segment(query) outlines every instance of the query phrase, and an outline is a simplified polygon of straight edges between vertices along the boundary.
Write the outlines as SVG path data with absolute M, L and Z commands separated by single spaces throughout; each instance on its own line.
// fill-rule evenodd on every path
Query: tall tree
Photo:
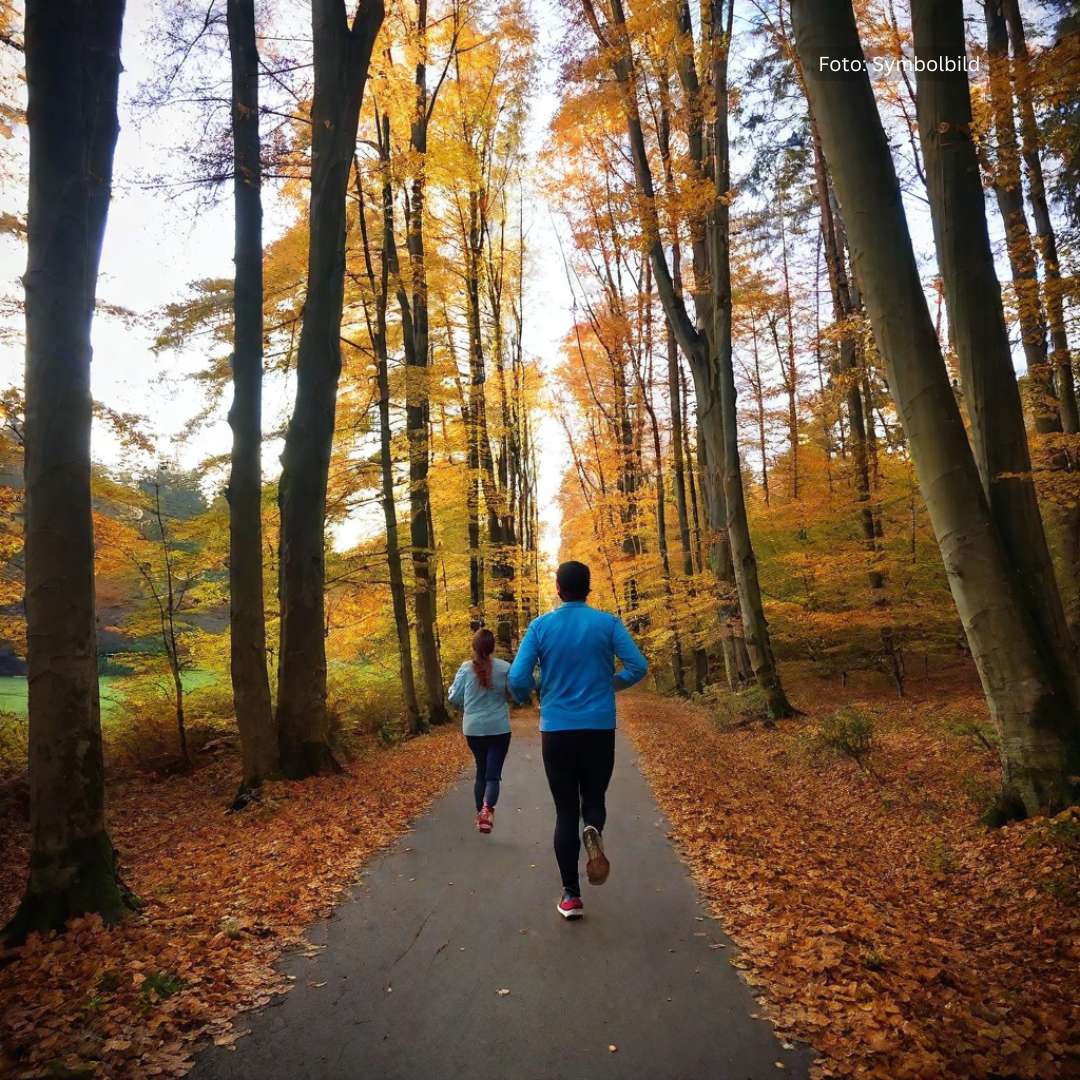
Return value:
M 259 60 L 256 37 L 254 0 L 227 0 L 227 17 L 232 73 L 232 130 L 234 161 L 234 344 L 232 356 L 233 401 L 228 415 L 232 431 L 231 470 L 227 492 L 229 518 L 230 655 L 234 704 L 240 735 L 243 774 L 236 804 L 242 805 L 247 795 L 258 790 L 262 779 L 277 772 L 279 759 L 267 668 L 262 545 L 261 408 L 263 365 L 263 296 L 261 162 L 259 128 Z
M 1021 586 L 996 529 L 944 364 L 916 264 L 889 145 L 876 108 L 850 0 L 794 0 L 792 12 L 796 41 L 813 109 L 848 231 L 854 265 L 901 418 L 950 584 L 992 714 L 1000 731 L 1005 781 L 1031 814 L 1072 801 L 1078 739 L 1077 715 L 1044 654 L 1035 624 L 1020 596 Z M 845 58 L 855 69 L 841 77 L 828 69 L 828 57 Z
M 426 163 L 429 126 L 435 99 L 428 91 L 428 0 L 418 0 L 415 32 L 418 55 L 415 72 L 414 107 L 410 130 L 410 149 L 414 157 L 414 173 L 406 201 L 407 247 L 413 284 L 410 298 L 399 279 L 398 295 L 405 335 L 406 383 L 406 423 L 409 451 L 410 532 L 416 630 L 430 722 L 438 724 L 448 720 L 436 623 L 436 578 L 433 568 L 435 538 L 429 486 L 430 460 L 430 360 L 429 303 L 425 241 Z
M 996 152 L 991 162 L 987 154 L 988 168 L 1004 228 L 1024 352 L 1032 387 L 1031 402 L 1037 429 L 1043 432 L 1061 431 L 1061 423 L 1052 372 L 1048 365 L 1045 313 L 1038 275 L 1035 251 L 1025 210 L 1008 54 L 1008 31 L 1001 0 L 984 0 L 989 75 L 988 88 Z
M 360 202 L 359 216 L 366 274 L 374 297 L 374 319 L 369 318 L 369 331 L 375 356 L 378 399 L 381 498 L 384 514 L 391 599 L 398 645 L 399 665 L 407 731 L 416 735 L 422 728 L 422 719 L 416 690 L 410 630 L 394 489 L 387 327 L 387 311 L 390 282 L 390 259 L 388 237 L 392 240 L 393 220 L 393 194 L 390 176 L 389 120 L 377 118 L 380 155 L 382 229 L 384 241 L 381 247 L 379 274 L 376 280 L 365 217 L 362 180 L 358 166 L 356 181 Z
M 727 27 L 731 17 L 720 4 L 710 8 L 709 51 L 713 58 L 709 82 L 720 76 L 724 81 L 713 89 L 712 155 L 705 157 L 700 84 L 694 63 L 688 8 L 675 15 L 679 73 L 690 102 L 687 135 L 696 177 L 711 173 L 715 191 L 707 229 L 694 238 L 696 311 L 706 330 L 699 330 L 676 291 L 662 242 L 653 178 L 640 112 L 634 52 L 622 0 L 610 0 L 608 22 L 602 23 L 592 0 L 582 0 L 584 13 L 607 57 L 617 84 L 627 128 L 630 155 L 639 195 L 639 210 L 657 292 L 680 347 L 689 360 L 697 391 L 702 485 L 710 527 L 722 543 L 713 546 L 714 566 L 719 580 L 734 579 L 742 618 L 742 635 L 725 641 L 725 660 L 731 681 L 738 681 L 738 642 L 748 654 L 751 666 L 774 718 L 792 714 L 782 687 L 769 640 L 743 499 L 737 437 L 734 380 L 730 354 L 729 174 L 727 135 Z M 718 301 L 725 309 L 717 313 L 713 310 Z
M 312 0 L 314 91 L 311 109 L 312 133 L 307 290 L 298 354 L 296 399 L 286 436 L 279 487 L 281 632 L 277 712 L 282 771 L 298 779 L 336 766 L 328 743 L 327 670 L 325 644 L 325 542 L 326 494 L 341 362 L 340 336 L 344 286 L 346 226 L 346 192 L 355 150 L 359 114 L 374 43 L 384 17 L 383 0 L 364 0 L 350 23 L 343 0 Z
M 1015 97 L 1019 108 L 1021 137 L 1021 152 L 1028 176 L 1028 191 L 1036 232 L 1036 242 L 1044 269 L 1043 288 L 1051 348 L 1050 362 L 1053 369 L 1063 432 L 1075 435 L 1080 429 L 1080 422 L 1064 312 L 1064 291 L 1059 261 L 1057 236 L 1050 213 L 1042 161 L 1042 135 L 1036 115 L 1031 80 L 1031 67 L 1024 23 L 1018 0 L 1003 0 L 1002 7 L 1012 49 Z
M 1036 495 L 1021 404 L 988 233 L 977 155 L 971 136 L 971 105 L 967 74 L 963 69 L 933 75 L 918 73 L 918 118 L 937 251 L 972 431 L 975 457 L 993 518 L 1011 562 L 1019 576 L 1024 598 L 1062 686 L 1074 705 L 1080 704 L 1077 649 L 1065 620 Z M 915 0 L 912 11 L 916 55 L 965 58 L 962 0 Z
M 765 695 L 769 714 L 776 719 L 793 713 L 780 681 L 764 611 L 755 557 L 748 525 L 738 442 L 736 398 L 732 352 L 732 310 L 730 244 L 730 189 L 728 65 L 734 16 L 734 0 L 712 0 L 711 79 L 714 98 L 712 132 L 714 199 L 709 222 L 710 260 L 715 367 L 713 371 L 722 418 L 723 440 L 723 486 L 727 526 L 743 623 L 743 635 L 757 682 Z
M 110 199 L 114 152 L 119 130 L 117 107 L 124 0 L 27 0 L 25 30 L 29 139 L 28 265 L 24 279 L 26 301 L 25 544 L 25 600 L 27 633 L 31 847 L 29 876 L 23 900 L 5 935 L 15 942 L 34 930 L 62 929 L 69 917 L 93 911 L 114 922 L 127 906 L 106 824 L 96 645 L 93 524 L 91 505 L 91 332 L 101 251 Z

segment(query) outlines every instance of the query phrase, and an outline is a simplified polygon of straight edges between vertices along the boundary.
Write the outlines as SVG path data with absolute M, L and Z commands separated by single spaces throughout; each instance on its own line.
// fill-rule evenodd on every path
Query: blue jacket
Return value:
M 487 736 L 507 733 L 511 731 L 508 702 L 506 697 L 507 675 L 510 665 L 500 658 L 493 658 L 492 665 L 491 685 L 487 688 L 481 686 L 470 661 L 463 662 L 448 693 L 449 704 L 464 711 L 463 732 L 466 736 Z
M 616 721 L 614 693 L 638 682 L 647 672 L 647 663 L 620 619 L 612 614 L 590 607 L 583 601 L 567 602 L 534 620 L 530 625 L 510 669 L 508 680 L 511 693 L 520 702 L 527 701 L 535 685 L 533 675 L 536 664 L 540 664 L 540 731 L 614 728 Z M 622 662 L 622 670 L 615 674 L 615 658 Z

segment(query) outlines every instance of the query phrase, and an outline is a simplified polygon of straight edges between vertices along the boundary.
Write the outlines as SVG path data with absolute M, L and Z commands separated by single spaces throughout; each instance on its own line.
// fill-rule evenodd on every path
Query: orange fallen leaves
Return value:
M 985 720 L 985 705 L 966 681 L 916 682 L 905 701 L 791 673 L 788 680 L 793 700 L 809 714 L 770 731 L 752 727 L 722 732 L 702 708 L 644 694 L 623 699 L 620 712 L 679 845 L 704 892 L 743 951 L 738 964 L 767 993 L 769 1013 L 782 1031 L 804 1038 L 819 1052 L 819 1075 L 875 1077 L 885 1080 L 1002 1076 L 1046 1079 L 1080 1073 L 1080 919 L 1076 898 L 1080 877 L 1075 847 L 1046 841 L 1047 821 L 1024 822 L 991 832 L 977 824 L 978 811 L 968 792 L 974 780 L 989 784 L 996 778 L 995 758 L 934 725 L 935 710 L 944 702 Z M 881 783 L 842 758 L 807 752 L 816 717 L 851 701 L 875 715 L 877 727 L 874 761 Z M 1065 831 L 1080 830 L 1080 811 L 1057 819 Z
M 301 942 L 305 926 L 328 913 L 356 877 L 358 866 L 393 840 L 457 777 L 468 754 L 458 732 L 448 728 L 389 750 L 374 750 L 350 764 L 347 775 L 269 784 L 262 804 L 236 816 L 222 813 L 236 784 L 236 762 L 220 759 L 188 776 L 159 779 L 140 777 L 110 790 L 109 823 L 126 882 L 146 904 L 145 911 L 110 931 L 96 917 L 74 920 L 66 936 L 34 937 L 0 971 L 0 1069 L 18 1077 L 53 1075 L 61 1065 L 80 1074 L 114 1078 L 183 1075 L 190 1067 L 195 1045 L 208 1039 L 229 1047 L 245 1033 L 232 1030 L 232 1018 L 241 1010 L 264 1004 L 293 984 L 274 970 L 274 961 L 286 946 Z M 18 822 L 0 855 L 0 922 L 10 915 L 17 901 L 25 863 L 25 824 Z

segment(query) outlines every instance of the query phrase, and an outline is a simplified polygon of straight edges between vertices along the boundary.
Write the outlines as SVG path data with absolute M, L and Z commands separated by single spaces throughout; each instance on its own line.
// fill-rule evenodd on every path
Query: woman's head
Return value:
M 473 669 L 481 686 L 486 688 L 490 686 L 492 667 L 492 658 L 495 646 L 495 637 L 491 630 L 486 628 L 478 629 L 472 638 Z

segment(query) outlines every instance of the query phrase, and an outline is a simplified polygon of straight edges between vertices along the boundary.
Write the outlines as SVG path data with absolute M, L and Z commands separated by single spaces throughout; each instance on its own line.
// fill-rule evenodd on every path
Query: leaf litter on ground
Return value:
M 24 1077 L 73 1074 L 114 1078 L 177 1077 L 189 1070 L 195 1046 L 210 1040 L 231 1048 L 241 1035 L 231 1024 L 240 1011 L 267 1004 L 296 983 L 273 966 L 285 947 L 297 947 L 310 959 L 326 948 L 304 940 L 305 927 L 325 916 L 355 882 L 359 865 L 395 840 L 457 777 L 468 755 L 457 729 L 447 728 L 389 749 L 372 749 L 350 763 L 344 775 L 268 784 L 262 802 L 237 815 L 222 813 L 236 785 L 237 760 L 223 756 L 185 776 L 136 776 L 110 786 L 107 817 L 125 881 L 146 905 L 142 912 L 109 929 L 96 916 L 73 920 L 66 935 L 32 936 L 0 969 L 0 1074 Z M 0 823 L 0 923 L 12 914 L 22 889 L 27 853 L 27 824 L 19 818 Z
M 1080 1075 L 1080 861 L 1080 810 L 992 830 L 982 826 L 973 793 L 990 788 L 1000 778 L 995 755 L 949 734 L 938 713 L 987 719 L 984 700 L 964 673 L 913 681 L 904 701 L 855 680 L 844 689 L 792 667 L 788 690 L 805 715 L 776 725 L 726 730 L 701 706 L 638 691 L 620 699 L 620 716 L 684 857 L 740 954 L 732 963 L 767 996 L 768 1012 L 782 1036 L 804 1038 L 818 1051 L 817 1075 L 903 1080 L 1003 1076 L 1041 1080 Z M 848 702 L 875 714 L 875 778 L 844 758 L 811 750 L 818 719 Z

